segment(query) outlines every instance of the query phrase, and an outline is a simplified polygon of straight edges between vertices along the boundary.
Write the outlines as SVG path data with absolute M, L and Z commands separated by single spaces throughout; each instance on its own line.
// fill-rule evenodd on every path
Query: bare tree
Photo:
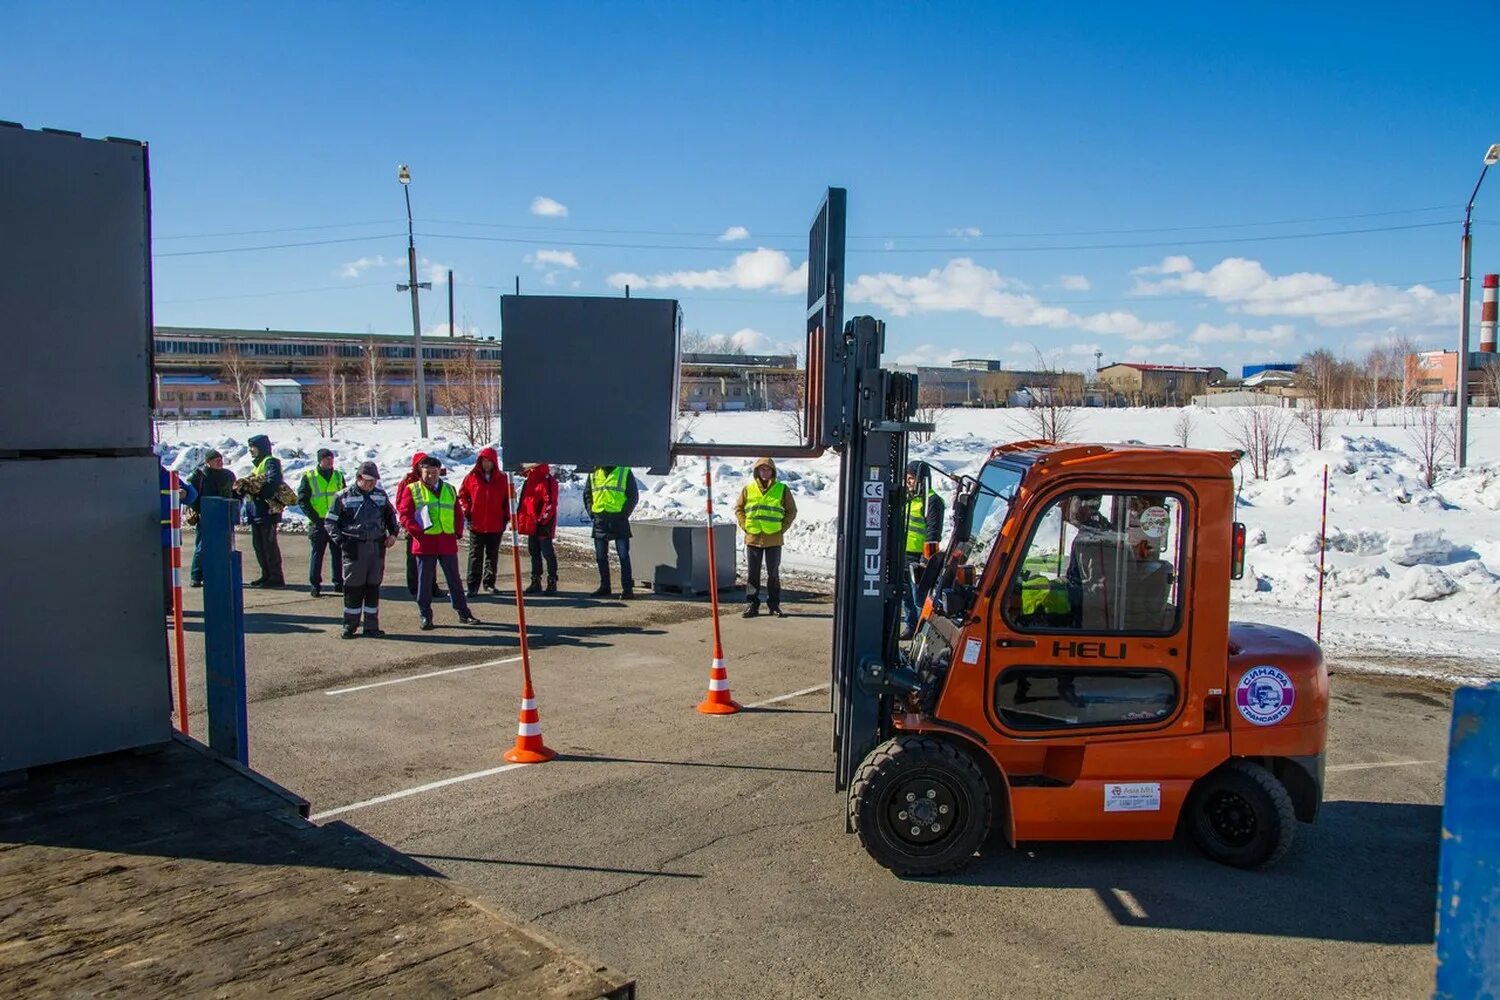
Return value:
M 1480 393 L 1485 396 L 1490 407 L 1500 406 L 1500 364 L 1486 364 L 1480 370 L 1478 376 L 1478 388 Z
M 368 415 L 371 420 L 378 420 L 388 394 L 386 366 L 376 339 L 372 337 L 366 340 L 363 346 L 358 375 L 365 398 L 368 404 Z
M 1327 429 L 1332 422 L 1333 411 L 1341 396 L 1348 396 L 1345 391 L 1350 366 L 1344 365 L 1327 350 L 1321 349 L 1306 354 L 1299 365 L 1299 371 L 1310 392 L 1306 406 L 1298 409 L 1296 419 L 1301 423 L 1314 450 L 1322 450 Z
M 1067 441 L 1075 437 L 1079 426 L 1078 408 L 1082 403 L 1082 377 L 1062 370 L 1037 349 L 1037 371 L 1050 376 L 1051 386 L 1031 387 L 1027 406 L 1011 422 L 1018 434 L 1049 442 Z
M 459 348 L 457 357 L 444 363 L 441 370 L 442 382 L 436 389 L 435 400 L 446 412 L 445 427 L 460 435 L 473 447 L 488 444 L 494 440 L 495 418 L 499 409 L 498 383 L 480 364 L 476 345 L 468 344 Z
M 1181 447 L 1185 448 L 1189 447 L 1191 436 L 1194 428 L 1195 420 L 1191 407 L 1184 407 L 1180 412 L 1173 426 L 1174 438 Z
M 257 381 L 262 377 L 265 367 L 260 360 L 245 352 L 237 342 L 229 341 L 224 344 L 220 354 L 219 380 L 227 385 L 241 411 L 243 419 L 249 420 Z
M 929 441 L 946 420 L 947 412 L 944 406 L 944 394 L 940 386 L 923 386 L 919 384 L 917 405 L 914 412 L 914 421 L 933 425 L 935 431 L 923 431 L 913 432 L 912 437 L 919 442 Z
M 1267 478 L 1270 463 L 1285 447 L 1292 423 L 1288 410 L 1278 407 L 1254 406 L 1245 408 L 1238 412 L 1230 428 L 1231 438 L 1238 444 L 1250 461 L 1252 474 L 1255 479 L 1262 480 Z
M 1431 488 L 1446 456 L 1453 452 L 1454 418 L 1453 408 L 1428 404 L 1417 409 L 1414 422 L 1407 432 L 1417 452 L 1418 465 L 1426 486 Z
M 315 419 L 320 435 L 327 437 L 334 433 L 339 418 L 348 412 L 342 405 L 342 399 L 345 376 L 345 365 L 333 346 L 329 345 L 316 367 L 318 383 L 307 388 L 305 399 L 305 412 Z
M 768 404 L 777 412 L 784 432 L 794 440 L 800 441 L 805 437 L 807 372 L 804 368 L 800 368 L 790 375 L 767 385 Z

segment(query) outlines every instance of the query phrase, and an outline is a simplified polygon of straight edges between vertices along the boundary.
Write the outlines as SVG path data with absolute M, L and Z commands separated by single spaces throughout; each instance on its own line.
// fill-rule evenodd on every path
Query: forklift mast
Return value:
M 807 324 L 809 351 L 809 438 L 821 447 L 840 451 L 840 489 L 838 509 L 831 684 L 834 723 L 835 787 L 844 790 L 866 754 L 884 737 L 889 714 L 884 682 L 891 665 L 898 663 L 897 632 L 906 568 L 904 546 L 906 500 L 903 477 L 909 431 L 922 428 L 910 422 L 917 400 L 917 377 L 881 369 L 885 324 L 865 315 L 843 323 L 846 191 L 831 187 L 815 218 L 809 237 Z

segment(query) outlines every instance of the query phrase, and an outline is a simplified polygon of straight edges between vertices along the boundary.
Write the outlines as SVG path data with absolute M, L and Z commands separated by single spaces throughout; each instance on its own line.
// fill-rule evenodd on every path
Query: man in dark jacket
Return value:
M 469 550 L 467 584 L 469 594 L 479 594 L 481 585 L 491 593 L 499 593 L 496 585 L 499 549 L 502 537 L 508 526 L 510 513 L 510 493 L 509 478 L 499 467 L 498 453 L 492 446 L 481 450 L 477 463 L 463 480 L 458 492 L 458 501 L 469 527 Z
M 235 492 L 244 498 L 243 513 L 251 527 L 253 547 L 261 575 L 248 586 L 272 588 L 285 585 L 277 532 L 281 518 L 280 503 L 272 504 L 283 481 L 281 462 L 272 454 L 270 440 L 264 435 L 255 435 L 247 441 L 253 463 L 252 475 L 235 483 Z
M 321 448 L 317 452 L 317 464 L 303 474 L 297 493 L 299 507 L 308 519 L 309 541 L 310 545 L 309 580 L 311 597 L 321 597 L 323 554 L 330 546 L 324 523 L 333 500 L 345 487 L 343 474 L 334 467 L 334 453 L 331 449 Z M 331 549 L 332 580 L 335 593 L 343 590 L 343 560 L 340 548 L 335 544 Z
M 638 487 L 634 476 L 627 467 L 600 467 L 596 468 L 585 482 L 583 503 L 593 522 L 593 535 L 600 585 L 590 596 L 601 597 L 612 596 L 608 556 L 609 543 L 613 539 L 619 560 L 622 586 L 620 597 L 625 600 L 634 599 L 633 578 L 630 560 L 630 531 L 629 518 L 639 502 Z
M 339 493 L 330 505 L 323 525 L 331 542 L 344 555 L 344 622 L 341 639 L 355 638 L 363 616 L 364 635 L 373 638 L 384 634 L 379 625 L 379 599 L 387 549 L 395 545 L 399 527 L 393 502 L 379 485 L 379 472 L 375 462 L 366 461 L 360 466 L 353 486 Z
M 207 452 L 202 463 L 190 476 L 188 482 L 197 492 L 197 498 L 188 505 L 192 513 L 191 521 L 196 524 L 201 513 L 202 502 L 205 497 L 232 499 L 233 473 L 223 467 L 223 456 L 219 451 L 211 449 Z M 201 587 L 203 582 L 201 563 L 202 530 L 195 532 L 194 548 L 190 570 L 190 583 L 193 588 Z

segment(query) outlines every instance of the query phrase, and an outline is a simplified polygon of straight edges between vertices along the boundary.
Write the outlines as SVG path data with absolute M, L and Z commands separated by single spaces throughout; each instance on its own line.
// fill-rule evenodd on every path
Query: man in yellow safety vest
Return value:
M 464 515 L 457 503 L 457 490 L 441 478 L 441 462 L 430 454 L 418 462 L 419 478 L 400 490 L 396 503 L 398 519 L 411 538 L 418 571 L 417 601 L 419 610 L 419 627 L 426 632 L 433 629 L 432 602 L 438 568 L 441 567 L 448 583 L 451 602 L 462 624 L 480 624 L 467 603 L 458 564 L 458 541 L 464 534 Z
M 736 519 L 746 536 L 747 556 L 747 605 L 741 617 L 750 618 L 758 616 L 762 600 L 766 599 L 769 613 L 776 617 L 786 617 L 781 608 L 780 566 L 784 536 L 797 516 L 795 501 L 784 483 L 779 481 L 774 461 L 768 457 L 757 460 L 752 470 L 752 478 L 742 490 L 735 507 Z M 766 569 L 768 588 L 764 599 L 761 590 L 762 564 Z
M 324 522 L 334 499 L 345 487 L 344 475 L 334 467 L 334 451 L 321 447 L 317 452 L 317 465 L 304 473 L 298 489 L 299 507 L 308 519 L 310 548 L 309 579 L 311 597 L 321 597 L 323 555 L 325 550 L 330 551 L 334 592 L 343 592 L 343 555 L 339 545 L 332 545 Z
M 901 635 L 904 640 L 912 637 L 917 623 L 919 603 L 925 600 L 925 592 L 919 593 L 917 582 L 921 577 L 926 559 L 935 553 L 940 542 L 946 506 L 939 495 L 931 488 L 926 463 L 913 460 L 907 464 L 905 481 L 908 499 L 907 507 L 905 549 L 907 561 L 907 578 L 903 593 L 904 627 Z
M 608 557 L 609 544 L 613 540 L 620 565 L 622 590 L 619 597 L 627 601 L 635 597 L 630 556 L 630 531 L 629 518 L 639 501 L 638 489 L 635 478 L 629 468 L 598 466 L 585 481 L 583 501 L 593 523 L 593 535 L 600 586 L 589 596 L 600 597 L 612 596 Z

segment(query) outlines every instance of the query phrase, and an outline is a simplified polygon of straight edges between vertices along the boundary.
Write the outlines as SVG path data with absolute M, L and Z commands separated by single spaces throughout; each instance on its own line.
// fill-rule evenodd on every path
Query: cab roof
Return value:
M 1060 471 L 1064 468 L 1131 474 L 1146 474 L 1217 478 L 1230 477 L 1243 452 L 1237 451 L 1220 451 L 1139 444 L 1057 443 L 1040 440 L 1027 440 L 999 445 L 991 451 L 990 458 L 1019 462 L 1039 470 Z

